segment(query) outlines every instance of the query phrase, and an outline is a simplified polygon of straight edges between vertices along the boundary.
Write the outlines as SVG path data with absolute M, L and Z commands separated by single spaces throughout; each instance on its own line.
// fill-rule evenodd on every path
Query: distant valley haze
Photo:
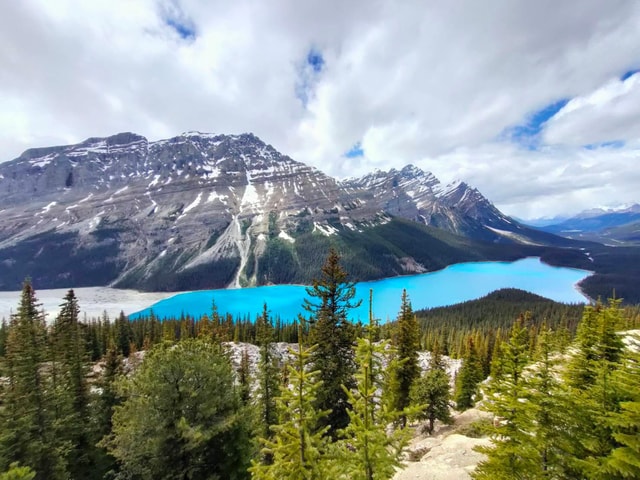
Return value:
M 86 2 L 32 0 L 27 2 L 6 2 L 0 9 L 0 66 L 0 162 L 12 160 L 29 148 L 80 143 L 90 137 L 106 137 L 119 132 L 136 132 L 154 142 L 189 130 L 222 134 L 252 132 L 276 150 L 340 180 L 411 164 L 436 176 L 444 185 L 459 179 L 478 189 L 503 213 L 525 219 L 568 217 L 593 207 L 638 203 L 640 144 L 640 3 L 633 0 L 512 1 L 406 2 L 381 1 L 267 2 L 240 1 L 217 4 L 194 0 L 161 0 Z

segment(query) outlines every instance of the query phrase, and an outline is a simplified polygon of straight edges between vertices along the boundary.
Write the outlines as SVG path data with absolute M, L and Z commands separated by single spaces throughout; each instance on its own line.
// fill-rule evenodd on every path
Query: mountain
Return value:
M 595 209 L 586 211 L 559 223 L 538 227 L 541 230 L 568 238 L 595 241 L 609 245 L 640 244 L 640 203 L 618 209 Z
M 477 190 L 460 181 L 444 186 L 431 174 L 412 166 L 373 173 L 360 178 L 340 181 L 280 153 L 251 134 L 217 135 L 194 132 L 155 142 L 129 132 L 103 138 L 91 138 L 79 144 L 26 150 L 19 158 L 0 165 L 0 289 L 16 290 L 27 275 L 41 288 L 108 285 L 146 290 L 168 291 L 280 283 L 307 283 L 318 273 L 330 244 L 340 249 L 349 272 L 358 280 L 429 271 L 460 261 L 500 259 L 505 260 L 546 253 L 545 246 L 568 247 L 576 243 L 524 226 L 502 214 Z M 585 255 L 579 254 L 578 267 L 586 261 Z

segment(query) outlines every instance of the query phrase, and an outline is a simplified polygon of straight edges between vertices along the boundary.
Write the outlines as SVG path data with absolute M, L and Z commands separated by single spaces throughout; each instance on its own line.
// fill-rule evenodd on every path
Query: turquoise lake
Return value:
M 577 290 L 576 284 L 592 273 L 587 271 L 560 267 L 553 267 L 543 263 L 537 258 L 528 258 L 512 262 L 484 262 L 455 264 L 438 271 L 416 275 L 396 277 L 356 284 L 356 297 L 362 300 L 362 306 L 352 311 L 351 320 L 367 321 L 369 290 L 373 289 L 373 309 L 375 317 L 384 322 L 395 318 L 399 310 L 402 290 L 406 289 L 414 310 L 449 305 L 475 299 L 501 288 L 519 288 L 563 303 L 585 303 L 589 300 Z M 129 318 L 149 315 L 151 309 L 158 318 L 178 317 L 183 313 L 198 318 L 204 314 L 210 314 L 213 299 L 220 313 L 230 313 L 235 317 L 248 315 L 252 318 L 261 313 L 265 301 L 273 318 L 278 316 L 284 321 L 293 320 L 300 313 L 304 314 L 302 304 L 307 295 L 305 286 L 291 285 L 279 285 L 237 289 L 206 290 L 180 293 L 160 301 L 143 310 L 130 314 Z

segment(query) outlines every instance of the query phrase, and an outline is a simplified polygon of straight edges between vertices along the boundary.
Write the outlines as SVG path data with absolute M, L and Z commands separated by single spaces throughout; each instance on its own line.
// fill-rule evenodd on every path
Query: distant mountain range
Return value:
M 640 203 L 617 209 L 594 209 L 583 212 L 573 217 L 554 223 L 536 227 L 541 230 L 568 238 L 593 241 L 615 246 L 624 245 L 640 245 Z
M 280 153 L 251 134 L 218 135 L 193 132 L 154 142 L 130 132 L 103 138 L 92 138 L 75 145 L 30 149 L 14 160 L 0 164 L 0 290 L 17 290 L 25 276 L 30 276 L 38 288 L 109 285 L 144 290 L 169 291 L 283 283 L 309 283 L 318 273 L 330 245 L 338 248 L 353 279 L 362 280 L 435 270 L 455 262 L 482 260 L 510 260 L 532 255 L 544 256 L 550 263 L 592 268 L 599 263 L 589 245 L 528 227 L 503 214 L 476 189 L 461 181 L 444 186 L 431 174 L 411 165 L 399 170 L 377 171 L 363 177 L 340 181 Z

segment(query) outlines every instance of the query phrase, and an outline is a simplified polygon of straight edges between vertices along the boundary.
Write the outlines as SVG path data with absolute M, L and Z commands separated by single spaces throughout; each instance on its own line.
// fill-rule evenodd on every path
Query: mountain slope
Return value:
M 0 289 L 17 290 L 25 276 L 31 276 L 39 288 L 104 285 L 151 290 L 178 290 L 277 283 L 307 283 L 316 275 L 330 245 L 339 248 L 354 279 L 362 280 L 437 269 L 458 261 L 498 259 L 509 260 L 528 255 L 543 255 L 578 266 L 590 263 L 583 253 L 548 246 L 574 247 L 578 243 L 526 227 L 499 212 L 481 193 L 461 181 L 444 187 L 434 176 L 413 166 L 340 182 L 311 167 L 287 157 L 251 134 L 217 135 L 193 132 L 155 142 L 131 133 L 88 139 L 80 144 L 28 150 L 18 158 L 0 165 Z
M 609 245 L 634 244 L 640 243 L 640 205 L 636 204 L 627 208 L 615 210 L 606 210 L 598 209 L 585 212 L 556 224 L 548 225 L 538 228 L 544 231 L 569 238 L 601 242 Z

